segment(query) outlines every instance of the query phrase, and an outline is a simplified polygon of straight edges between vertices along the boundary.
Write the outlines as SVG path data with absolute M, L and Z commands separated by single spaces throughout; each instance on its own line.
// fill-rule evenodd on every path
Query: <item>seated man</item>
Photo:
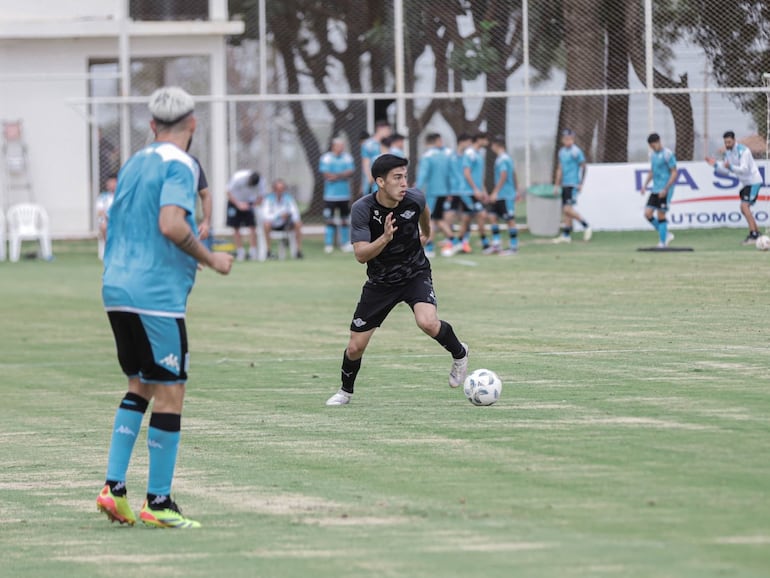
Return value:
M 292 231 L 295 236 L 296 244 L 296 253 L 295 257 L 299 259 L 303 258 L 302 251 L 302 234 L 301 230 L 302 224 L 299 210 L 297 204 L 292 195 L 286 192 L 286 183 L 281 179 L 276 179 L 273 183 L 272 192 L 265 196 L 261 206 L 261 218 L 264 227 L 266 241 L 268 245 L 268 259 L 272 256 L 270 248 L 270 232 L 275 231 Z

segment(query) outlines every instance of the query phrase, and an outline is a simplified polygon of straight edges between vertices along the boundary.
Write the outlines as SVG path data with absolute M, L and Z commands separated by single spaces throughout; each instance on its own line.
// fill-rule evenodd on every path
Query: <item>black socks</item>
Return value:
M 342 384 L 341 389 L 347 393 L 353 394 L 354 390 L 354 385 L 356 378 L 361 366 L 361 357 L 357 360 L 350 360 L 347 355 L 347 351 L 345 349 L 341 370 L 341 380 Z
M 451 354 L 454 359 L 462 359 L 467 353 L 465 349 L 455 334 L 453 328 L 449 323 L 442 320 L 441 322 L 441 327 L 438 334 L 433 338 L 439 343 Z

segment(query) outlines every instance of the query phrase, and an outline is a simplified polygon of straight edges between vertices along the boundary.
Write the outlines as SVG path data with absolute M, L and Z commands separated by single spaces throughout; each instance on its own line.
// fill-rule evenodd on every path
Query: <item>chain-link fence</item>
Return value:
M 723 131 L 732 130 L 764 159 L 767 104 L 761 74 L 770 71 L 770 4 L 763 0 L 727 4 L 713 0 L 557 0 L 549 2 L 526 0 L 391 0 L 229 0 L 230 17 L 244 20 L 245 34 L 227 41 L 227 94 L 201 98 L 202 102 L 226 102 L 228 171 L 254 166 L 270 178 L 284 177 L 304 204 L 317 209 L 322 185 L 317 164 L 334 136 L 342 136 L 359 164 L 361 139 L 372 132 L 376 120 L 387 120 L 406 137 L 406 149 L 412 158 L 423 152 L 423 137 L 429 132 L 442 133 L 446 146 L 453 146 L 458 133 L 484 131 L 505 136 L 522 184 L 551 182 L 560 129 L 572 128 L 591 162 L 639 161 L 647 158 L 646 135 L 657 131 L 681 160 L 699 159 L 719 148 Z M 131 58 L 131 93 L 144 96 L 161 84 L 176 83 L 199 95 L 210 95 L 209 64 L 204 57 Z M 92 153 L 100 180 L 114 170 L 121 128 L 117 105 L 103 105 L 93 112 L 100 133 Z M 131 105 L 131 146 L 139 146 L 147 137 L 147 114 L 141 105 Z M 193 151 L 206 166 L 209 161 L 207 108 L 202 107 Z M 118 94 L 117 79 L 93 85 L 93 95 Z M 92 66 L 117 70 L 117 63 L 94 62 Z

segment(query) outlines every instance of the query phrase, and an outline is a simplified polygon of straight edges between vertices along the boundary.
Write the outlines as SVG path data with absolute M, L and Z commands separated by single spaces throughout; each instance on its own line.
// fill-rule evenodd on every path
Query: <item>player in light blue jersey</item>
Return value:
M 651 169 L 645 180 L 640 192 L 643 196 L 652 182 L 652 187 L 645 210 L 645 217 L 657 231 L 659 236 L 658 248 L 667 247 L 674 238 L 673 234 L 669 232 L 666 216 L 671 199 L 674 193 L 674 186 L 678 173 L 675 154 L 669 149 L 662 146 L 660 137 L 657 133 L 653 133 L 646 139 L 651 150 L 650 155 Z
M 462 251 L 468 253 L 472 251 L 469 240 L 462 241 L 464 232 L 469 230 L 471 218 L 470 212 L 466 210 L 459 197 L 468 185 L 465 179 L 463 166 L 466 149 L 472 145 L 472 137 L 466 133 L 460 133 L 457 137 L 457 145 L 455 150 L 451 152 L 449 165 L 450 169 L 450 196 L 444 206 L 444 220 L 452 235 L 442 248 L 441 255 L 445 257 L 450 257 Z M 459 234 L 455 235 L 452 228 L 457 216 L 459 216 Z
M 582 224 L 584 230 L 583 237 L 584 241 L 591 241 L 592 231 L 588 223 L 577 211 L 574 207 L 576 205 L 578 196 L 582 189 L 582 184 L 585 177 L 586 158 L 582 150 L 575 143 L 575 133 L 570 129 L 563 129 L 562 134 L 562 146 L 558 153 L 558 163 L 556 172 L 554 194 L 562 196 L 562 211 L 563 217 L 560 235 L 553 240 L 557 243 L 569 243 L 572 239 L 573 221 L 576 220 Z
M 324 205 L 323 214 L 326 222 L 325 237 L 325 250 L 327 254 L 333 251 L 339 227 L 339 246 L 342 251 L 351 252 L 349 220 L 350 212 L 351 189 L 350 180 L 354 171 L 354 161 L 352 156 L 345 151 L 345 142 L 340 137 L 332 140 L 331 149 L 321 157 L 319 169 L 324 179 L 324 191 L 323 195 Z
M 397 132 L 382 140 L 382 154 L 391 154 L 401 158 L 406 158 L 405 147 L 405 136 Z
M 362 195 L 369 194 L 377 191 L 377 185 L 371 175 L 371 168 L 372 164 L 382 153 L 382 141 L 391 135 L 392 130 L 390 124 L 384 120 L 378 120 L 375 125 L 375 131 L 371 138 L 367 139 L 361 146 L 361 165 L 362 173 L 361 177 L 362 189 Z
M 444 209 L 450 194 L 451 160 L 452 150 L 444 147 L 441 135 L 437 133 L 431 133 L 426 136 L 425 142 L 428 148 L 419 160 L 417 181 L 415 187 L 425 193 L 427 205 L 431 213 L 431 219 L 435 227 L 431 227 L 431 235 L 425 246 L 426 255 L 430 258 L 435 256 L 434 243 L 434 231 L 436 227 L 442 231 L 449 242 L 453 236 L 452 231 L 444 219 Z
M 490 246 L 486 235 L 486 215 L 485 206 L 488 201 L 488 194 L 484 183 L 485 169 L 485 149 L 489 143 L 488 135 L 484 133 L 479 133 L 473 136 L 471 146 L 465 149 L 463 161 L 463 180 L 457 208 L 472 217 L 475 216 L 477 225 L 481 240 L 482 249 L 486 249 Z M 468 224 L 462 233 L 463 243 L 463 252 L 467 253 L 471 252 L 470 239 L 470 228 L 468 219 Z
M 147 498 L 140 512 L 141 522 L 154 527 L 185 528 L 200 527 L 199 523 L 184 517 L 170 496 L 180 437 L 181 417 L 188 366 L 188 356 L 185 317 L 187 297 L 193 285 L 198 264 L 206 265 L 223 274 L 229 273 L 233 257 L 223 253 L 212 253 L 197 239 L 194 217 L 199 167 L 187 153 L 196 126 L 193 98 L 179 87 L 164 87 L 154 92 L 149 103 L 155 142 L 133 155 L 120 171 L 115 199 L 111 208 L 104 261 L 103 300 L 115 338 L 119 362 L 128 379 L 128 389 L 117 411 L 112 432 L 105 485 L 97 498 L 97 508 L 112 520 L 133 525 L 136 518 L 127 501 L 126 473 L 143 418 L 150 402 L 154 399 L 147 437 L 149 452 L 149 469 Z
M 491 148 L 496 156 L 494 167 L 494 174 L 495 184 L 490 194 L 487 212 L 490 220 L 492 233 L 492 245 L 485 251 L 485 255 L 496 253 L 503 255 L 511 255 L 516 253 L 518 249 L 518 232 L 515 220 L 515 204 L 518 186 L 513 160 L 506 150 L 504 137 L 500 135 L 492 139 Z M 504 220 L 507 224 L 509 236 L 509 248 L 502 250 L 501 245 L 500 232 L 498 219 Z
M 706 158 L 707 163 L 712 166 L 717 174 L 735 176 L 742 186 L 739 195 L 741 212 L 746 219 L 749 226 L 749 233 L 742 245 L 755 245 L 760 233 L 755 219 L 752 213 L 751 208 L 757 201 L 763 182 L 762 176 L 753 158 L 751 151 L 744 144 L 736 144 L 735 133 L 732 131 L 728 131 L 723 134 L 724 144 L 723 157 L 721 161 L 710 157 Z

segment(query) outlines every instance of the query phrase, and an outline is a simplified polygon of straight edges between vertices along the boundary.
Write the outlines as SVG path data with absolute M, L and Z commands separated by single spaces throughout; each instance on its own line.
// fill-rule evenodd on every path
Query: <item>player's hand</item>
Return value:
M 498 195 L 497 193 L 493 193 L 488 196 L 488 203 L 490 203 L 491 204 L 496 202 L 497 200 Z
M 555 184 L 553 192 L 554 196 L 558 196 L 560 192 L 560 188 L 557 184 L 556 186 Z
M 236 204 L 236 207 L 241 211 L 247 211 L 250 209 L 250 205 L 248 203 L 244 202 L 240 202 Z
M 205 240 L 209 237 L 210 231 L 210 225 L 208 221 L 204 220 L 200 224 L 198 228 L 199 236 L 199 240 Z
M 667 189 L 663 189 L 659 194 L 658 192 L 658 197 L 661 199 L 666 199 L 668 193 Z
M 388 243 L 392 240 L 395 233 L 398 229 L 395 225 L 395 218 L 392 212 L 385 217 L 384 228 L 383 236 Z
M 210 257 L 209 266 L 217 272 L 223 275 L 227 275 L 230 272 L 233 260 L 233 256 L 229 253 L 217 252 L 213 252 Z
M 581 183 L 576 186 L 576 190 L 580 192 L 581 190 L 582 192 L 582 183 Z
M 706 157 L 705 160 L 710 166 L 714 166 L 716 162 L 716 161 L 714 158 L 710 157 Z

